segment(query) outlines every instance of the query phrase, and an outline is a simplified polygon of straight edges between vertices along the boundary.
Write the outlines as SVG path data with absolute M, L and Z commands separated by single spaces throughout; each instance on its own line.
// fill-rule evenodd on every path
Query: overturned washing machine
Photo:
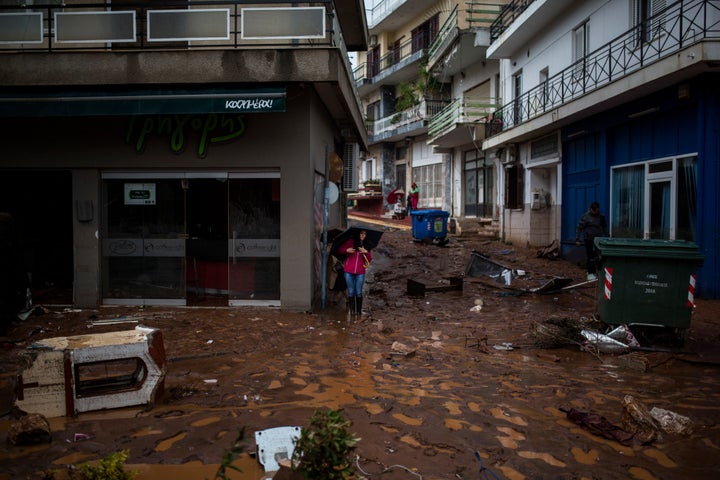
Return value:
M 162 333 L 159 329 L 138 326 L 133 330 L 43 339 L 32 344 L 20 353 L 23 367 L 17 377 L 15 406 L 28 413 L 37 413 L 48 417 L 73 416 L 83 412 L 143 405 L 152 405 L 163 392 L 166 369 L 166 361 Z

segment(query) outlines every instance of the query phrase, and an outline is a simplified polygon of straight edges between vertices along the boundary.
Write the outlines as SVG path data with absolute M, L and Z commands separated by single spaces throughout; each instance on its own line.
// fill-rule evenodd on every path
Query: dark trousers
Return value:
M 597 251 L 596 251 L 593 238 L 589 239 L 586 238 L 584 242 L 586 253 L 587 262 L 586 265 L 587 273 L 592 274 L 596 274 L 597 266 Z

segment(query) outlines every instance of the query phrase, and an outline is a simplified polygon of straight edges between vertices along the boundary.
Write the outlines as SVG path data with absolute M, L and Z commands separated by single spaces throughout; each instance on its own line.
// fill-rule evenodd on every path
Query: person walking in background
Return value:
M 412 210 L 417 210 L 418 201 L 419 197 L 419 189 L 415 182 L 413 182 L 409 191 L 409 203 L 408 207 Z
M 606 218 L 604 214 L 600 213 L 600 207 L 598 202 L 592 202 L 588 211 L 582 215 L 578 223 L 576 231 L 576 244 L 580 246 L 580 239 L 582 233 L 583 235 L 587 261 L 586 266 L 588 282 L 597 279 L 596 271 L 597 269 L 597 254 L 594 243 L 595 237 L 604 237 L 608 235 L 608 230 Z
M 363 289 L 366 271 L 372 260 L 372 253 L 364 244 L 367 234 L 366 230 L 360 230 L 356 238 L 350 238 L 341 245 L 339 249 L 339 253 L 346 256 L 343 265 L 348 294 L 348 310 L 351 316 L 358 316 L 362 315 L 363 294 Z

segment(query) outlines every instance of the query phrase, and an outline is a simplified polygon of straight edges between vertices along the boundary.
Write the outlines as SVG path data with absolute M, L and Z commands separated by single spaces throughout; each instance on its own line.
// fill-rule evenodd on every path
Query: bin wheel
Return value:
M 686 329 L 681 328 L 667 327 L 639 326 L 633 326 L 632 329 L 641 345 L 665 345 L 675 347 L 680 347 L 684 346 Z
M 439 246 L 443 246 L 447 244 L 449 241 L 446 236 L 442 238 L 434 238 L 432 239 L 432 243 Z

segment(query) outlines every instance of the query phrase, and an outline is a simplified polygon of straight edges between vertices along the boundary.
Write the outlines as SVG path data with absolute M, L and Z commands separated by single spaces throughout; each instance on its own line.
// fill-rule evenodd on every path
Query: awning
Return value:
M 286 108 L 286 88 L 265 88 L 238 90 L 234 89 L 174 90 L 91 91 L 67 90 L 52 92 L 0 92 L 0 117 L 96 116 L 115 116 L 171 114 L 233 113 L 244 114 L 253 113 L 284 112 Z

